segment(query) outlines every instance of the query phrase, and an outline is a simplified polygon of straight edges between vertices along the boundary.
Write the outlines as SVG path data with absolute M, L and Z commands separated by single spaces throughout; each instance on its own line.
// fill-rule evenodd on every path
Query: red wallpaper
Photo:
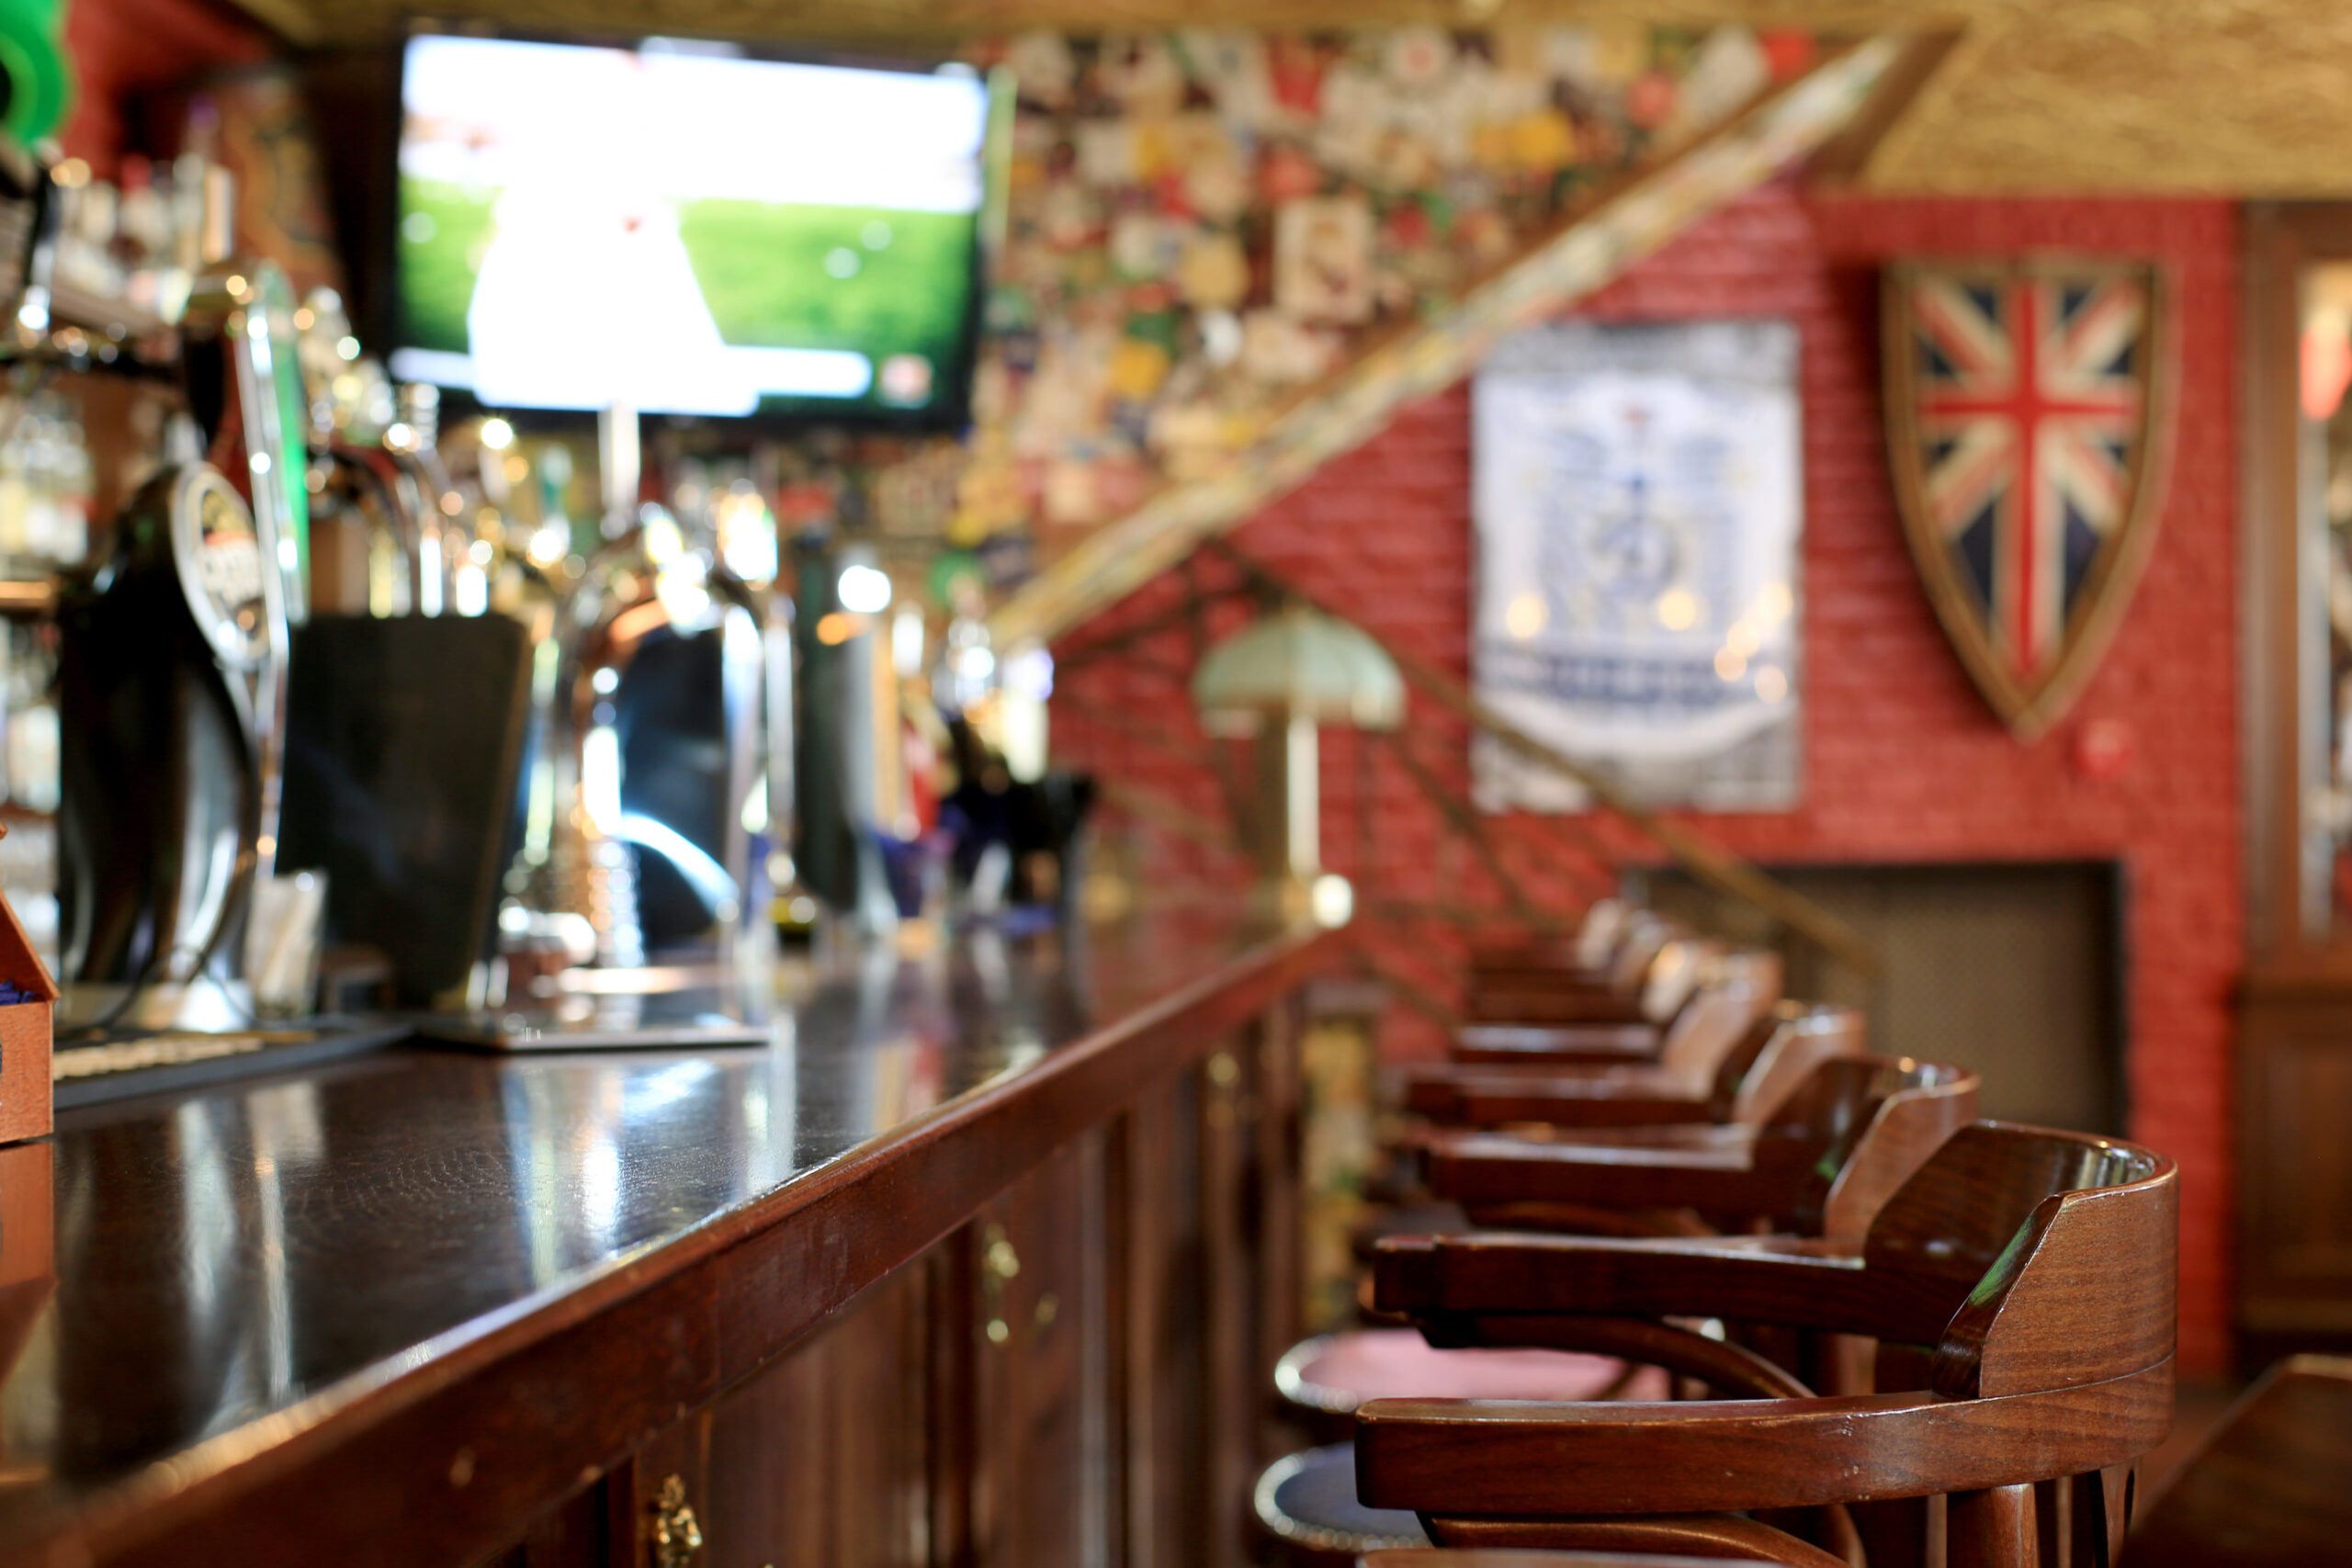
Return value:
M 141 93 L 175 86 L 219 66 L 251 63 L 268 58 L 274 50 L 269 36 L 247 18 L 205 0 L 67 0 L 64 39 L 78 79 L 74 104 L 59 136 L 67 154 L 86 159 L 100 177 L 112 177 L 119 156 L 132 142 L 125 100 Z
M 2177 1156 L 2183 1169 L 2183 1366 L 2218 1369 L 2225 1353 L 2232 984 L 2242 954 L 2235 638 L 2235 216 L 2227 202 L 1887 200 L 1806 197 L 1782 186 L 1761 192 L 1697 228 L 1594 302 L 1589 314 L 1623 319 L 1765 313 L 1795 320 L 1803 331 L 1807 514 L 1804 561 L 1805 801 L 1792 814 L 1705 818 L 1703 829 L 1758 860 L 1872 862 L 2120 858 L 2128 867 L 2131 1132 Z M 1990 715 L 1948 648 L 1906 556 L 1886 476 L 1877 379 L 1876 267 L 1891 256 L 2052 249 L 2158 257 L 2171 267 L 2180 303 L 2180 400 L 2170 481 L 2153 560 L 2113 649 L 2065 723 L 2037 745 L 2019 747 Z M 1458 389 L 1430 400 L 1238 532 L 1237 546 L 1447 670 L 1465 670 L 1469 570 L 1467 394 Z M 1190 665 L 1184 631 L 1170 630 L 1125 659 L 1066 670 L 1056 709 L 1056 753 L 1214 817 L 1224 809 L 1175 675 Z M 1390 754 L 1362 757 L 1353 736 L 1326 732 L 1324 856 L 1370 899 L 1494 905 L 1497 885 Z M 1575 824 L 1513 818 L 1501 825 L 1502 858 L 1539 902 L 1572 908 L 1591 887 L 1590 859 L 1574 852 Z M 1457 986 L 1454 945 L 1426 922 L 1379 938 L 1382 966 L 1442 997 Z M 1232 876 L 1234 858 L 1163 832 L 1138 830 L 1134 839 L 1155 879 Z M 2074 761 L 2078 737 L 2093 722 L 2130 743 L 2122 769 L 2095 780 Z M 1177 591 L 1160 582 L 1071 639 L 1069 648 L 1169 608 Z M 1397 1055 L 1435 1050 L 1435 1027 L 1400 1006 L 1385 1038 Z M 1424 736 L 1427 764 L 1457 785 L 1466 773 L 1458 730 Z

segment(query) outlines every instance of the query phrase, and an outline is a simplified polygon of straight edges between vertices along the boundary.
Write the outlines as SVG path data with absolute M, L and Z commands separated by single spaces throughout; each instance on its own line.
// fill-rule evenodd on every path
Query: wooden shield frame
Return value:
M 1891 474 L 1907 545 L 1933 607 L 1957 655 L 1989 705 L 2020 742 L 2036 739 L 2064 714 L 2096 669 L 2128 608 L 2153 547 L 2170 466 L 2177 359 L 2172 289 L 2164 269 L 2154 263 L 2066 257 L 1899 261 L 1886 269 L 1882 288 L 1883 394 Z M 2127 276 L 2143 284 L 2148 303 L 2143 362 L 2141 421 L 2126 464 L 2130 492 L 2122 518 L 2096 557 L 2064 629 L 2059 653 L 2039 678 L 2023 682 L 2008 669 L 1978 615 L 1944 543 L 1937 537 L 1928 508 L 1917 389 L 1917 345 L 1910 323 L 1910 304 L 1918 283 L 1929 277 L 2007 283 L 2028 278 L 2097 281 Z

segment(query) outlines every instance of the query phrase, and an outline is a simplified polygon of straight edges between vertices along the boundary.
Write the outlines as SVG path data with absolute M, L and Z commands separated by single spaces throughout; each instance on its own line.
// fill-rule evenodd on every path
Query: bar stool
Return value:
M 1455 1061 L 1588 1060 L 1600 1063 L 1627 1062 L 1656 1055 L 1668 1029 L 1698 995 L 1710 988 L 1741 984 L 1760 994 L 1759 1004 L 1768 1007 L 1781 996 L 1782 967 L 1778 955 L 1759 950 L 1729 950 L 1711 941 L 1684 935 L 1664 942 L 1649 960 L 1629 998 L 1616 992 L 1532 988 L 1525 981 L 1508 988 L 1473 974 L 1464 1006 L 1464 1023 L 1457 1030 L 1449 1055 Z
M 1638 1329 L 1654 1362 L 1747 1397 L 1673 1405 L 1377 1400 L 1359 1412 L 1359 1490 L 1369 1506 L 1417 1512 L 1439 1544 L 1474 1547 L 1745 1552 L 1774 1562 L 1826 1565 L 1844 1560 L 1754 1514 L 1945 1497 L 1942 1520 L 1927 1506 L 1874 1516 L 1873 1564 L 1926 1561 L 1939 1536 L 1950 1568 L 2055 1563 L 2062 1536 L 2077 1562 L 2113 1561 L 2132 1505 L 2132 1468 L 2171 1424 L 2177 1218 L 2177 1171 L 2169 1158 L 2136 1145 L 2051 1130 L 1978 1122 L 1954 1134 L 1881 1209 L 1860 1244 L 1748 1237 L 1630 1242 L 1544 1235 L 1465 1235 L 1384 1247 L 1375 1285 L 1381 1306 L 1408 1313 L 1438 1342 L 1613 1350 Z M 1715 1314 L 1880 1340 L 1878 1393 L 1790 1402 L 1786 1372 L 1725 1358 L 1723 1345 L 1664 1320 Z
M 1690 1077 L 1674 1064 L 1585 1071 L 1544 1072 L 1530 1068 L 1459 1067 L 1437 1084 L 1414 1086 L 1430 1120 L 1457 1125 L 1494 1127 L 1535 1123 L 1565 1128 L 1679 1124 L 1702 1122 L 1753 1123 L 1777 1104 L 1823 1060 L 1865 1054 L 1865 1033 L 1860 1015 L 1852 1010 L 1781 1002 L 1720 1061 L 1703 1094 L 1692 1095 Z
M 1973 1115 L 1980 1079 L 1968 1068 L 1890 1058 L 1855 1055 L 1821 1061 L 1781 1103 L 1754 1122 L 1498 1132 L 1434 1129 L 1423 1134 L 1423 1160 L 1430 1190 L 1460 1205 L 1472 1224 L 1481 1227 L 1621 1235 L 1695 1234 L 1700 1225 L 1720 1232 L 1762 1229 L 1833 1237 L 1861 1235 L 1884 1201 Z
M 1855 1010 L 1782 1002 L 1756 1022 L 1718 1065 L 1702 1098 L 1693 1098 L 1683 1076 L 1673 1067 L 1563 1068 L 1442 1066 L 1409 1069 L 1404 1089 L 1408 1111 L 1442 1124 L 1499 1127 L 1547 1122 L 1558 1136 L 1574 1136 L 1566 1129 L 1728 1123 L 1753 1127 L 1781 1111 L 1799 1084 L 1823 1061 L 1862 1054 L 1863 1021 Z M 1381 1236 L 1465 1229 L 1471 1223 L 1457 1205 L 1430 1196 L 1418 1162 L 1421 1138 L 1409 1133 L 1393 1155 L 1385 1206 L 1357 1235 L 1358 1258 L 1369 1270 L 1373 1247 Z
M 1682 949 L 1668 956 L 1664 951 L 1677 942 L 1699 940 L 1676 924 L 1647 910 L 1636 910 L 1627 918 L 1604 966 L 1598 973 L 1544 963 L 1472 955 L 1464 1014 L 1472 1022 L 1634 1023 L 1661 1021 L 1650 1010 L 1667 998 L 1679 966 L 1704 955 L 1704 949 Z M 1662 955 L 1667 961 L 1656 976 L 1662 984 L 1655 993 L 1648 985 Z
M 1474 970 L 1505 970 L 1516 967 L 1565 970 L 1597 982 L 1606 979 L 1610 962 L 1640 906 L 1620 896 L 1599 898 L 1589 905 L 1574 935 L 1564 940 L 1555 936 L 1529 934 L 1475 943 L 1470 953 Z
M 1654 1063 L 1602 1066 L 1531 1056 L 1506 1064 L 1485 1060 L 1412 1065 L 1399 1074 L 1400 1100 L 1407 1112 L 1452 1124 L 1495 1126 L 1513 1122 L 1585 1127 L 1734 1120 L 1777 1098 L 1822 1058 L 1861 1052 L 1862 1017 L 1852 1010 L 1770 1001 L 1757 990 L 1730 986 L 1703 992 L 1675 1020 Z
M 1391 1079 L 1391 1094 L 1408 1114 L 1450 1122 L 1481 1120 L 1467 1114 L 1479 1097 L 1559 1084 L 1560 1120 L 1586 1125 L 1638 1124 L 1707 1117 L 1717 1105 L 1727 1112 L 1742 1093 L 1778 1092 L 1784 1078 L 1798 1077 L 1820 1056 L 1860 1050 L 1860 1018 L 1850 1011 L 1823 1012 L 1785 1036 L 1781 1026 L 1802 1016 L 1792 1009 L 1785 1021 L 1775 1010 L 1779 970 L 1742 968 L 1736 954 L 1679 1010 L 1667 1032 L 1664 1059 L 1630 1066 L 1623 1053 L 1589 1057 L 1571 1052 L 1558 1057 L 1520 1050 L 1511 1062 L 1498 1064 L 1443 1063 L 1410 1065 Z M 1431 1201 L 1393 1148 L 1386 1167 L 1370 1189 L 1382 1210 L 1360 1238 L 1460 1225 L 1459 1213 Z M 1511 1121 L 1541 1119 L 1541 1111 L 1501 1118 Z M 1770 1069 L 1763 1078 L 1748 1074 L 1759 1062 Z

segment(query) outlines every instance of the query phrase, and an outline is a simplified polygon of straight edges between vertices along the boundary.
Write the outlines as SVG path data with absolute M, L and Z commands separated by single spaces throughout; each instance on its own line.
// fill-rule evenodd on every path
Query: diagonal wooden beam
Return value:
M 1876 83 L 1903 52 L 1902 39 L 1881 36 L 1826 51 L 1810 72 L 1770 92 L 1723 126 L 1599 198 L 1434 319 L 1372 346 L 1273 421 L 1263 436 L 1214 475 L 1168 485 L 1124 519 L 1104 526 L 1009 598 L 989 619 L 993 641 L 1000 649 L 1049 640 L 1118 601 L 1189 555 L 1203 540 L 1232 529 L 1332 459 L 1371 439 L 1407 404 L 1460 380 L 1505 335 L 1597 290 L 1704 216 L 1753 187 L 1838 131 L 1871 96 Z
M 1868 103 L 1852 115 L 1842 128 L 1826 141 L 1806 163 L 1805 182 L 1811 189 L 1866 186 L 1883 146 L 1921 99 L 1924 90 L 1960 41 L 1962 30 L 1956 27 L 1915 34 L 1905 40 L 1900 55 L 1882 74 Z

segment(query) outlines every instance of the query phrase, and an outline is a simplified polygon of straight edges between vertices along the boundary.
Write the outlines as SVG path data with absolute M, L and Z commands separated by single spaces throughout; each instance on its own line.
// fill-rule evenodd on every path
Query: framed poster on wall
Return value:
M 1791 809 L 1800 797 L 1798 567 L 1803 508 L 1797 329 L 1784 321 L 1709 321 L 1657 324 L 1552 323 L 1513 335 L 1496 349 L 1476 378 L 1473 395 L 1474 509 L 1477 564 L 1473 592 L 1473 682 L 1481 699 L 1646 803 L 1729 811 Z M 1575 811 L 1588 804 L 1582 787 L 1480 737 L 1474 740 L 1473 789 L 1485 810 Z

